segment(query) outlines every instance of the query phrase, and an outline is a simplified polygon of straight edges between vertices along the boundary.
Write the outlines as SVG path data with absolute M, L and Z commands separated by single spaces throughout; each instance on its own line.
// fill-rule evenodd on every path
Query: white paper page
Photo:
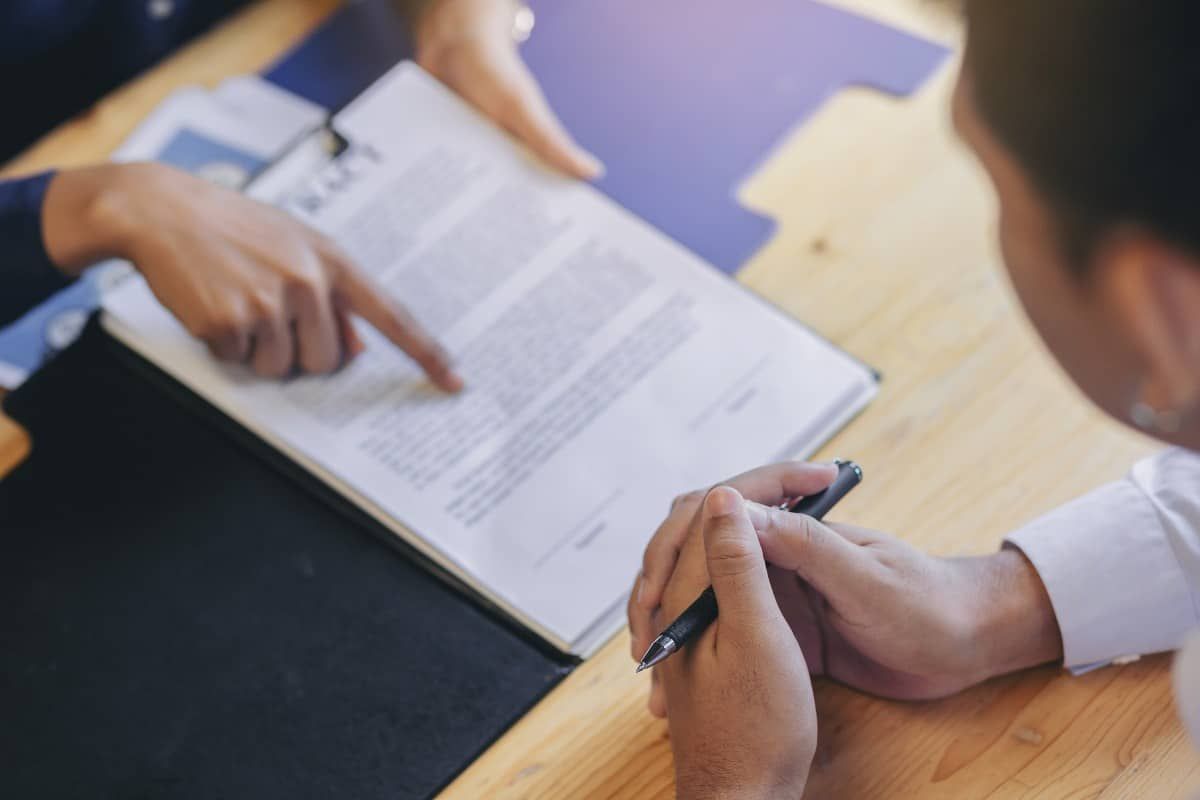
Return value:
M 326 116 L 326 111 L 319 106 L 279 88 L 256 76 L 239 76 L 225 81 L 213 93 L 199 87 L 188 87 L 173 92 L 150 114 L 112 155 L 112 159 L 119 162 L 162 158 L 176 140 L 186 133 L 196 136 L 209 146 L 206 154 L 216 162 L 220 154 L 216 146 L 227 148 L 236 157 L 231 166 L 255 172 L 259 165 L 252 162 L 271 162 L 303 133 L 319 126 Z M 232 176 L 221 183 L 235 189 L 245 184 L 246 174 Z
M 869 371 L 710 268 L 691 254 L 591 189 L 547 172 L 417 67 L 400 65 L 338 117 L 338 127 L 355 148 L 322 175 L 295 188 L 287 208 L 334 237 L 439 336 L 456 358 L 470 388 L 457 398 L 433 392 L 405 358 L 368 330 L 368 351 L 340 374 L 275 384 L 215 365 L 139 284 L 123 290 L 106 304 L 119 335 L 218 405 L 328 478 L 367 507 L 406 526 L 441 558 L 522 620 L 558 643 L 588 651 L 621 622 L 619 609 L 647 541 L 674 495 L 822 441 L 864 404 L 875 389 Z
M 329 113 L 326 109 L 302 97 L 284 89 L 257 75 L 241 75 L 226 79 L 213 91 L 212 96 L 220 105 L 242 121 L 244 126 L 254 132 L 256 141 L 265 151 L 277 156 L 283 148 L 291 144 L 300 133 L 314 128 L 322 123 Z

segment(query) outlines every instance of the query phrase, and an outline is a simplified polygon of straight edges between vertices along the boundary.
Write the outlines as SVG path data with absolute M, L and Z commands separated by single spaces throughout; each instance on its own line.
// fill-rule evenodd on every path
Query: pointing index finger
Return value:
M 361 316 L 416 362 L 439 388 L 452 393 L 460 391 L 464 386 L 462 378 L 454 371 L 449 355 L 421 326 L 407 309 L 392 299 L 380 288 L 356 270 L 342 268 L 336 286 L 344 300 L 345 307 Z

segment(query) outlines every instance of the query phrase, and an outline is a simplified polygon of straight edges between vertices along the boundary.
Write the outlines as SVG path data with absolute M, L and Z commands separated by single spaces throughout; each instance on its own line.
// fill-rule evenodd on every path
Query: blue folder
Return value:
M 901 96 L 915 91 L 949 55 L 944 47 L 865 18 L 812 0 L 544 0 L 533 0 L 537 26 L 522 52 L 553 106 L 577 139 L 606 163 L 608 173 L 597 183 L 601 190 L 726 272 L 734 272 L 772 235 L 776 222 L 738 204 L 734 193 L 777 142 L 842 88 L 857 84 Z M 411 50 L 405 31 L 385 0 L 354 1 L 267 73 L 275 83 L 336 110 Z

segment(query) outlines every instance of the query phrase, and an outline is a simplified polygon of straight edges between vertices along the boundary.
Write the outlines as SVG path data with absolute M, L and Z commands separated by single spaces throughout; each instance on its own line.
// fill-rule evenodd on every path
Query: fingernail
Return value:
M 636 595 L 636 602 L 641 607 L 644 603 L 644 575 L 639 578 Z
M 443 379 L 443 388 L 448 392 L 453 393 L 457 393 L 461 391 L 465 388 L 465 382 L 461 376 L 454 372 L 447 372 Z
M 709 492 L 705 502 L 706 511 L 711 517 L 725 516 L 736 512 L 743 503 L 742 496 L 735 489 L 725 486 L 719 486 L 714 488 Z

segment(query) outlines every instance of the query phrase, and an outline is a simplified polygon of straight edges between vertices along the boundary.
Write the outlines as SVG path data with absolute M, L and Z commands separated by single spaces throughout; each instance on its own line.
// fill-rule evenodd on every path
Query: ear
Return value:
M 1145 232 L 1131 231 L 1115 235 L 1099 249 L 1093 269 L 1100 301 L 1111 311 L 1126 335 L 1144 367 L 1141 396 L 1137 398 L 1157 410 L 1186 413 L 1200 407 L 1200 258 Z

